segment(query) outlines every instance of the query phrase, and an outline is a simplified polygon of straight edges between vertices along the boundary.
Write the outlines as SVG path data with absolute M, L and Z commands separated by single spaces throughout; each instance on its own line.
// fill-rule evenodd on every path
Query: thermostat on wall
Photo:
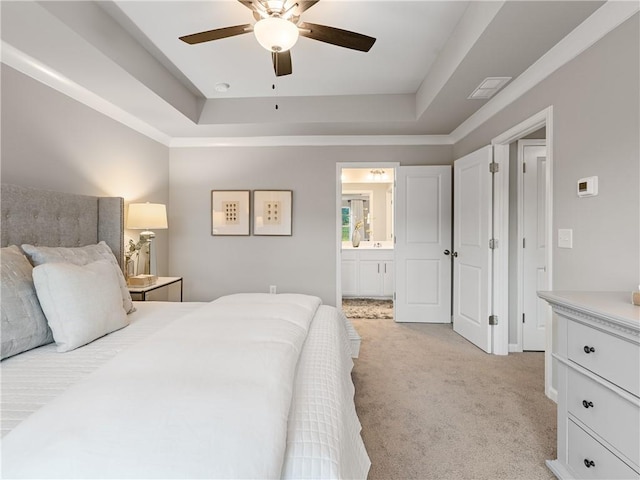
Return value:
M 599 177 L 595 176 L 579 179 L 577 185 L 577 193 L 579 197 L 594 196 L 598 194 L 598 178 Z

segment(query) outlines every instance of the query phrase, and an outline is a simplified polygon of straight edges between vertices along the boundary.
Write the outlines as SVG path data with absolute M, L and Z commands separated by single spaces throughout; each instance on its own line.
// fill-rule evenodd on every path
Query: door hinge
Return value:
M 393 293 L 393 299 L 395 303 L 396 297 L 396 292 Z
M 526 245 L 525 238 L 523 238 L 522 247 L 523 248 L 525 248 Z
M 523 313 L 522 316 L 522 323 L 525 323 L 525 313 Z
M 491 162 L 489 165 L 490 174 L 491 173 L 495 173 L 499 172 L 499 164 L 495 162 Z
M 494 325 L 498 325 L 498 316 L 496 315 L 490 315 L 489 318 L 489 325 L 493 326 Z
M 489 242 L 489 248 L 493 250 L 498 248 L 498 240 L 496 239 L 490 239 Z
M 523 162 L 523 173 L 526 173 L 526 162 Z

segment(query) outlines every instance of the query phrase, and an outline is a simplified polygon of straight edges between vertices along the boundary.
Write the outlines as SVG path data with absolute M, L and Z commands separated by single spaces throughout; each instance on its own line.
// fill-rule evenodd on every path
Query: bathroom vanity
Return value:
M 630 292 L 538 292 L 539 296 L 551 304 L 554 312 L 554 358 L 557 365 L 557 390 L 558 394 L 557 419 L 557 459 L 546 463 L 559 479 L 639 479 L 640 473 L 640 307 L 632 305 Z
M 379 298 L 392 298 L 394 291 L 394 254 L 391 242 L 361 242 L 359 247 L 355 248 L 348 242 L 344 242 L 342 249 L 342 297 Z

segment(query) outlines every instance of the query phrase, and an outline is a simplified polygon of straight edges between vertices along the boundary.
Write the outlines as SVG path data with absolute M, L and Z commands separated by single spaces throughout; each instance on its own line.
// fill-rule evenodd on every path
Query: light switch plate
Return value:
M 573 229 L 558 229 L 558 248 L 573 248 Z

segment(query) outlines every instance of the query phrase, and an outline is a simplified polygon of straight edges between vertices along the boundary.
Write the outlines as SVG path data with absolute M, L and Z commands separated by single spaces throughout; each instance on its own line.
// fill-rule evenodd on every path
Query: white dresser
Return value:
M 557 423 L 557 459 L 546 463 L 560 479 L 639 479 L 640 474 L 640 308 L 631 304 L 631 293 L 605 292 L 539 292 L 539 296 L 551 304 L 554 312 L 554 357 L 557 369 L 558 412 Z

